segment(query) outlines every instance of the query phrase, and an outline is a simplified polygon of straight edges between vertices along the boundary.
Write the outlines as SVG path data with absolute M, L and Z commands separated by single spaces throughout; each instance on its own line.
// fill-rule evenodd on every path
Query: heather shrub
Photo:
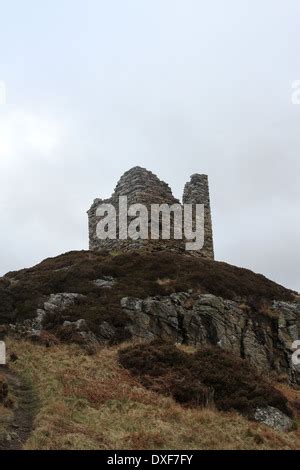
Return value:
M 269 405 L 279 409 L 285 413 L 291 415 L 287 400 L 282 393 L 277 390 L 254 368 L 246 360 L 240 359 L 217 347 L 202 348 L 192 354 L 185 353 L 172 344 L 168 343 L 161 343 L 156 341 L 149 344 L 135 345 L 119 350 L 119 360 L 122 366 L 130 370 L 133 375 L 139 378 L 142 384 L 146 387 L 166 395 L 170 395 L 179 402 L 191 406 L 199 405 L 206 406 L 212 403 L 220 410 L 228 411 L 234 410 L 251 417 L 256 407 Z

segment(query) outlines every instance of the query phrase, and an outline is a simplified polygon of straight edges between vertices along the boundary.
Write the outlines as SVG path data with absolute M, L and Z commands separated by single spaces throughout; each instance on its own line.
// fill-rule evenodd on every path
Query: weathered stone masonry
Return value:
M 183 199 L 183 204 L 204 204 L 204 246 L 202 250 L 203 255 L 208 258 L 214 259 L 213 236 L 212 227 L 211 212 L 210 203 L 209 188 L 208 179 L 207 175 L 195 174 L 191 176 L 190 182 L 187 182 L 184 188 Z
M 129 205 L 138 203 L 143 204 L 148 208 L 149 214 L 149 229 L 151 224 L 150 213 L 150 208 L 151 204 L 166 204 L 170 205 L 180 203 L 174 196 L 168 184 L 162 181 L 150 171 L 140 167 L 134 167 L 122 175 L 110 199 L 95 199 L 91 207 L 88 212 L 89 228 L 89 246 L 90 250 L 116 250 L 120 249 L 128 251 L 147 245 L 147 248 L 153 250 L 170 250 L 180 252 L 185 250 L 185 244 L 186 240 L 173 240 L 171 231 L 171 240 L 133 240 L 129 239 L 125 240 L 109 240 L 111 239 L 101 240 L 96 237 L 96 229 L 99 219 L 96 215 L 96 211 L 100 203 L 109 203 L 114 206 L 118 216 L 119 200 L 119 196 L 127 196 Z M 197 252 L 189 252 L 189 254 L 207 257 L 214 260 L 213 238 L 208 179 L 207 175 L 194 174 L 185 186 L 183 196 L 183 204 L 204 204 L 204 247 Z

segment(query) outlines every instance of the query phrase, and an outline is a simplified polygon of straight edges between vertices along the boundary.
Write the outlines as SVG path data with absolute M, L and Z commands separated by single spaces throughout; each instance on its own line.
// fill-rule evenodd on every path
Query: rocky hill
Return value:
M 29 341 L 36 347 L 60 348 L 62 344 L 78 344 L 86 354 L 97 356 L 99 348 L 120 348 L 119 362 L 153 392 L 173 397 L 176 401 L 189 406 L 216 406 L 222 411 L 235 410 L 278 429 L 290 429 L 297 414 L 286 397 L 274 387 L 274 380 L 296 386 L 300 384 L 299 370 L 292 364 L 292 342 L 300 336 L 300 300 L 297 294 L 251 271 L 201 257 L 191 257 L 184 254 L 152 250 L 145 247 L 136 251 L 126 252 L 106 252 L 84 251 L 72 252 L 48 259 L 31 268 L 9 273 L 0 279 L 0 336 L 11 338 L 14 350 L 19 350 L 18 342 Z M 197 348 L 197 355 L 176 352 L 179 345 L 186 348 Z M 127 352 L 122 346 L 123 342 L 132 344 Z
M 10 273 L 0 279 L 0 319 L 3 331 L 9 325 L 9 329 L 37 340 L 52 335 L 61 340 L 83 343 L 92 347 L 93 343 L 114 344 L 127 340 L 140 338 L 147 341 L 161 339 L 194 346 L 216 345 L 242 358 L 246 358 L 258 368 L 286 375 L 290 382 L 299 382 L 297 370 L 291 366 L 291 346 L 294 340 L 300 337 L 300 301 L 295 293 L 249 270 L 202 258 L 192 258 L 184 255 L 160 252 L 156 253 L 140 250 L 132 253 L 101 253 L 84 251 L 68 253 L 45 261 L 32 268 Z

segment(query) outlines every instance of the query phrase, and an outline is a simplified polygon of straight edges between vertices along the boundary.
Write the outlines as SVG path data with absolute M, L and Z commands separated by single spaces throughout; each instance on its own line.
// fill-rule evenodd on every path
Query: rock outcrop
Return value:
M 294 365 L 292 361 L 293 352 L 292 343 L 300 337 L 300 300 L 292 302 L 273 301 L 265 312 L 260 312 L 241 302 L 226 299 L 210 294 L 196 295 L 192 293 L 181 292 L 165 296 L 148 297 L 144 299 L 125 297 L 121 299 L 121 308 L 125 322 L 124 327 L 125 337 L 137 340 L 149 341 L 160 339 L 199 347 L 210 345 L 215 345 L 240 357 L 246 359 L 255 367 L 262 371 L 271 372 L 293 384 L 300 385 L 300 366 Z M 100 323 L 96 332 L 92 332 L 84 318 L 72 322 L 67 309 L 86 297 L 80 294 L 61 293 L 50 295 L 41 308 L 37 309 L 35 318 L 9 325 L 12 332 L 36 340 L 40 337 L 44 342 L 43 331 L 54 331 L 60 339 L 79 343 L 93 349 L 97 343 L 112 344 L 118 342 L 118 329 L 107 320 Z M 98 288 L 111 289 L 112 279 L 102 280 Z
M 113 254 L 93 252 L 72 252 L 47 260 L 32 268 L 8 274 L 0 284 L 0 335 L 9 330 L 47 345 L 55 344 L 59 340 L 93 344 L 114 344 L 133 339 L 151 340 L 156 338 L 168 339 L 174 342 L 198 346 L 215 345 L 231 352 L 238 357 L 244 358 L 264 372 L 272 372 L 294 384 L 300 384 L 293 345 L 300 337 L 300 298 L 293 292 L 251 271 L 199 257 L 194 258 L 167 252 L 149 253 L 143 250 L 130 253 Z
M 195 295 L 191 293 L 175 293 L 168 296 L 157 296 L 144 299 L 125 297 L 121 299 L 121 308 L 126 320 L 124 330 L 130 339 L 148 341 L 160 339 L 197 347 L 215 345 L 240 357 L 246 359 L 256 368 L 282 376 L 291 383 L 300 385 L 300 367 L 292 363 L 293 350 L 292 345 L 295 340 L 300 337 L 300 301 L 290 302 L 273 301 L 268 312 L 257 312 L 248 305 L 209 294 Z M 37 310 L 35 318 L 10 325 L 10 330 L 20 335 L 36 340 L 45 331 L 55 331 L 60 339 L 79 343 L 94 348 L 96 343 L 111 344 L 118 342 L 117 338 L 118 330 L 107 320 L 100 324 L 96 333 L 92 332 L 83 318 L 72 322 L 67 309 L 85 296 L 78 294 L 61 293 L 50 295 L 41 308 Z M 112 288 L 105 285 L 99 288 Z
M 57 293 L 55 294 L 51 294 L 43 303 L 42 308 L 38 308 L 36 311 L 36 316 L 32 319 L 27 319 L 23 321 L 18 321 L 9 325 L 10 330 L 20 335 L 31 338 L 31 339 L 39 337 L 45 328 L 49 329 L 57 323 L 57 317 L 60 321 L 64 320 L 63 312 L 76 303 L 80 299 L 84 297 L 80 294 L 74 293 Z
M 300 302 L 273 302 L 268 315 L 255 312 L 249 307 L 232 300 L 227 300 L 208 294 L 199 296 L 195 299 L 190 293 L 181 293 L 163 297 L 156 297 L 144 299 L 122 298 L 122 308 L 130 320 L 130 324 L 126 326 L 133 338 L 151 341 L 158 338 L 196 346 L 217 345 L 248 361 L 261 370 L 285 375 L 291 383 L 300 384 L 300 367 L 292 364 L 292 344 L 296 336 L 300 337 Z

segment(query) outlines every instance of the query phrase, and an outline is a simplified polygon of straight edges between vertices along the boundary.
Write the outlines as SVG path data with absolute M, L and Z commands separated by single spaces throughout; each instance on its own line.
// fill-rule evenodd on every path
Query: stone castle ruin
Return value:
M 186 239 L 180 240 L 174 238 L 174 215 L 171 211 L 170 223 L 171 221 L 171 240 L 165 240 L 160 237 L 158 240 L 130 239 L 120 239 L 117 235 L 117 239 L 98 239 L 96 230 L 97 225 L 101 218 L 96 213 L 100 204 L 112 204 L 116 211 L 118 222 L 119 210 L 119 196 L 127 196 L 128 206 L 135 204 L 142 204 L 149 208 L 149 216 L 148 225 L 150 231 L 151 223 L 151 213 L 150 208 L 151 204 L 166 204 L 170 206 L 174 204 L 180 204 L 179 200 L 174 197 L 168 184 L 162 181 L 154 174 L 146 169 L 137 166 L 124 173 L 120 179 L 112 195 L 109 199 L 95 199 L 91 207 L 88 212 L 89 232 L 89 249 L 94 251 L 109 250 L 117 250 L 130 251 L 137 248 L 146 247 L 150 250 L 170 250 L 178 252 L 184 252 Z M 197 251 L 193 251 L 188 253 L 198 256 L 214 259 L 213 237 L 211 215 L 209 191 L 208 179 L 207 175 L 194 174 L 185 185 L 183 193 L 182 204 L 192 204 L 193 208 L 197 204 L 204 204 L 204 243 L 203 248 Z M 193 226 L 195 222 L 195 210 L 193 216 Z M 117 234 L 119 234 L 119 226 L 117 221 Z M 127 220 L 130 221 L 129 215 Z

